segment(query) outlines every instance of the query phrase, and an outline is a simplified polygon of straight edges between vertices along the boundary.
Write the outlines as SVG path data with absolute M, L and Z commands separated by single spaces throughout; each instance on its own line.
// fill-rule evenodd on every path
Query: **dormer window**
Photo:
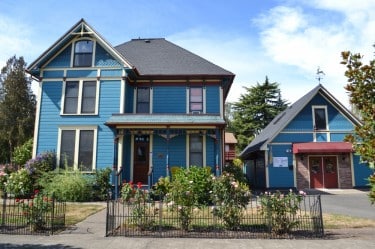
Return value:
M 75 43 L 74 48 L 74 61 L 73 66 L 76 67 L 91 67 L 92 65 L 93 51 L 93 41 L 89 40 L 80 40 Z

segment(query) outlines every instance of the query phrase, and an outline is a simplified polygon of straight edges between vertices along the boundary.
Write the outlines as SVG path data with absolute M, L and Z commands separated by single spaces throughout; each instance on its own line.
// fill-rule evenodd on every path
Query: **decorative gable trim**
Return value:
M 96 40 L 97 43 L 107 50 L 110 54 L 112 56 L 120 62 L 125 68 L 129 68 L 135 70 L 135 67 L 129 62 L 116 50 L 112 46 L 109 42 L 108 42 L 97 32 L 83 19 L 82 19 L 77 23 L 50 47 L 41 55 L 33 62 L 29 66 L 26 71 L 32 75 L 37 77 L 41 67 L 47 63 L 53 55 L 54 56 L 60 50 L 66 47 L 66 44 L 72 40 L 80 36 L 88 35 L 92 38 Z

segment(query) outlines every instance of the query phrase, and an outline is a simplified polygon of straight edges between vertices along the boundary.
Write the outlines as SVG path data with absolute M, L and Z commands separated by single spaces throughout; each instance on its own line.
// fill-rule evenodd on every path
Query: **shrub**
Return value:
M 43 187 L 43 191 L 47 193 L 52 194 L 59 200 L 68 201 L 88 201 L 92 199 L 93 179 L 90 177 L 78 171 L 65 170 L 60 173 L 54 172 L 45 173 L 39 183 Z
M 261 208 L 261 214 L 264 215 L 267 220 L 272 232 L 279 235 L 290 232 L 292 228 L 298 226 L 299 222 L 295 218 L 295 216 L 300 207 L 300 204 L 306 194 L 301 190 L 299 194 L 295 194 L 291 189 L 288 194 L 284 194 L 279 191 L 273 194 L 268 192 L 260 196 Z
M 369 193 L 369 197 L 372 205 L 375 204 L 375 173 L 373 174 L 368 178 L 369 184 L 371 188 Z
M 169 177 L 160 177 L 158 181 L 152 188 L 152 193 L 155 198 L 162 199 L 164 198 L 166 194 L 170 191 L 171 187 L 171 182 Z
M 22 145 L 15 148 L 13 154 L 12 159 L 13 163 L 14 163 L 19 166 L 23 166 L 32 156 L 33 144 L 33 139 L 30 139 L 27 141 Z
M 33 183 L 32 179 L 30 175 L 26 169 L 21 169 L 17 171 L 10 174 L 7 180 L 6 185 L 6 191 L 9 193 L 14 194 L 15 197 L 21 197 L 28 196 L 33 190 Z
M 250 192 L 246 184 L 237 181 L 233 175 L 228 173 L 224 173 L 224 174 L 217 178 L 213 182 L 213 189 L 211 197 L 215 206 L 213 209 L 213 214 L 217 216 L 223 220 L 226 227 L 230 229 L 235 229 L 239 228 L 241 222 L 241 218 L 244 210 L 250 199 Z
M 229 164 L 224 166 L 223 173 L 228 173 L 232 174 L 236 181 L 238 181 L 242 183 L 247 184 L 247 180 L 243 172 L 242 166 L 242 162 L 240 159 L 236 159 L 231 163 Z
M 44 173 L 52 171 L 55 168 L 56 164 L 56 156 L 54 152 L 44 152 L 27 161 L 24 167 L 27 171 L 28 173 L 31 177 L 33 185 L 34 185 L 34 189 L 40 189 L 41 187 L 38 182 L 40 178 Z
M 93 194 L 93 198 L 96 200 L 106 200 L 108 195 L 108 193 L 111 187 L 110 180 L 111 168 L 108 167 L 104 169 L 96 170 L 94 177 L 94 181 L 93 186 L 94 189 Z

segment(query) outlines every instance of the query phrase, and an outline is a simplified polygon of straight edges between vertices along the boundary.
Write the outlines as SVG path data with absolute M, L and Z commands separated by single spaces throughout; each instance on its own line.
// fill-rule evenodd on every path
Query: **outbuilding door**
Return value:
M 310 156 L 309 159 L 310 182 L 310 188 L 337 188 L 338 186 L 337 160 L 337 156 Z

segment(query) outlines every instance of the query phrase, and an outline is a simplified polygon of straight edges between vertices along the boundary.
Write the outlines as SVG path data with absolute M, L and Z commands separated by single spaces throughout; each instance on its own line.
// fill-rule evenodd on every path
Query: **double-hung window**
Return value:
M 203 111 L 203 88 L 201 87 L 190 87 L 189 97 L 190 95 L 189 104 L 190 113 L 202 113 Z
M 62 114 L 96 114 L 97 106 L 97 81 L 67 81 L 65 84 L 63 111 Z
M 150 113 L 150 88 L 148 87 L 138 87 L 137 90 L 137 95 L 136 100 L 137 98 L 136 107 L 136 113 Z
M 74 43 L 74 53 L 73 66 L 76 67 L 90 67 L 92 66 L 93 54 L 93 48 L 94 44 L 93 41 L 89 40 L 80 40 Z
M 190 134 L 189 141 L 189 164 L 195 166 L 203 166 L 203 137 L 199 134 Z
M 94 169 L 95 161 L 95 148 L 96 132 L 97 134 L 96 128 L 86 127 L 88 128 L 61 128 L 60 131 L 59 158 L 59 164 L 60 168 L 65 168 L 65 166 L 71 167 L 84 171 L 91 171 Z

